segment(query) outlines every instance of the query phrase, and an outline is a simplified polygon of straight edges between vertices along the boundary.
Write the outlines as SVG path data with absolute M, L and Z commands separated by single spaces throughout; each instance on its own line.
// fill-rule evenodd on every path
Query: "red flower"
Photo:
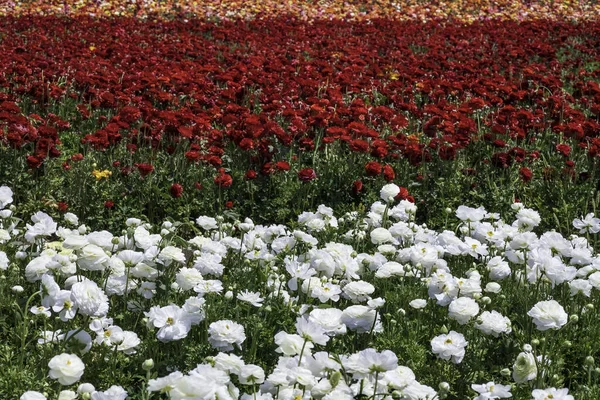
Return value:
M 76 162 L 78 161 L 82 161 L 84 157 L 83 154 L 79 153 L 78 153 L 71 156 L 71 160 Z
M 139 171 L 141 176 L 144 177 L 153 172 L 154 168 L 151 164 L 145 163 L 141 163 L 137 164 L 138 163 L 134 164 L 138 169 Z
M 556 144 L 556 149 L 559 153 L 565 157 L 568 157 L 571 153 L 571 148 L 569 145 L 565 144 L 558 144 L 557 146 Z
M 288 171 L 290 170 L 290 166 L 288 162 L 286 161 L 278 161 L 277 163 L 276 161 L 275 167 L 279 170 L 284 171 Z
M 195 181 L 194 186 L 197 190 L 202 190 L 203 188 L 201 183 L 200 182 L 196 182 Z
M 252 170 L 248 170 L 245 175 L 246 180 L 253 180 L 257 178 L 257 174 L 256 171 Z
M 39 168 L 42 164 L 44 160 L 41 158 L 40 157 L 31 155 L 27 157 L 27 163 L 30 168 L 35 169 Z
M 375 161 L 369 161 L 365 166 L 365 170 L 368 176 L 375 176 L 379 175 L 382 171 L 382 165 Z
M 233 208 L 234 204 L 233 201 L 227 201 L 225 204 L 225 208 L 229 209 Z
M 408 200 L 409 198 L 410 197 L 412 198 L 412 196 L 410 196 L 409 195 L 408 189 L 404 187 L 400 187 L 400 191 L 397 196 L 396 194 L 395 200 Z M 411 201 L 414 202 L 414 199 Z
M 299 179 L 303 182 L 309 182 L 317 178 L 315 171 L 311 168 L 304 168 L 299 171 L 298 174 Z
M 115 205 L 114 201 L 108 200 L 106 202 L 105 200 L 104 207 L 108 209 L 112 209 Z
M 393 167 L 392 167 L 388 164 L 383 167 L 383 173 L 384 179 L 388 182 L 390 182 L 394 180 L 395 178 L 395 173 Z
M 531 181 L 533 177 L 533 173 L 532 172 L 529 168 L 525 167 L 523 167 L 519 169 L 519 174 L 523 182 L 527 183 Z
M 191 162 L 195 162 L 199 161 L 201 157 L 201 153 L 198 151 L 190 150 L 192 151 L 187 151 L 185 154 L 186 159 Z
M 175 183 L 170 187 L 170 193 L 173 198 L 180 198 L 183 192 L 183 187 L 181 184 Z
M 59 212 L 66 212 L 68 209 L 69 208 L 67 203 L 62 201 L 57 203 L 57 207 Z
M 214 183 L 218 186 L 224 188 L 228 188 L 232 185 L 233 181 L 231 176 L 230 175 L 225 173 L 225 171 L 222 167 L 219 171 L 218 175 L 214 177 Z
M 353 182 L 352 187 L 352 192 L 356 195 L 357 195 L 362 192 L 363 188 L 363 183 L 361 182 L 363 181 L 357 180 Z

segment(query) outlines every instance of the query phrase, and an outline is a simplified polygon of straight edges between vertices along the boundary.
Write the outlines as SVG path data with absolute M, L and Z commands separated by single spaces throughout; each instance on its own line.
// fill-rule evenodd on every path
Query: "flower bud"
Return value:
M 154 367 L 154 363 L 153 359 L 149 358 L 151 359 L 147 359 L 143 362 L 142 367 L 143 370 L 148 371 L 152 370 Z
M 438 387 L 440 392 L 448 392 L 450 390 L 450 386 L 448 382 L 441 382 Z
M 584 365 L 587 367 L 589 367 L 593 366 L 595 362 L 594 357 L 590 356 L 587 356 L 584 361 Z
M 535 347 L 539 346 L 540 342 L 538 339 L 533 339 L 531 342 L 532 346 L 536 346 Z
M 572 346 L 572 342 L 568 340 L 566 340 L 563 342 L 563 346 L 569 348 Z
M 505 368 L 501 370 L 500 373 L 502 376 L 507 377 L 511 375 L 511 370 L 507 368 Z
M 224 297 L 229 300 L 233 298 L 233 292 L 230 290 L 229 290 L 225 293 Z
M 18 285 L 14 286 L 10 289 L 15 293 L 21 293 L 25 290 L 24 289 L 22 286 Z
M 443 334 L 448 334 L 448 332 L 449 332 L 447 327 L 445 326 L 447 325 L 443 325 L 440 329 L 440 333 Z
M 111 243 L 114 245 L 118 245 L 119 243 L 119 239 L 118 237 L 114 237 L 111 239 Z
M 569 322 L 576 323 L 578 322 L 579 318 L 580 317 L 576 314 L 573 314 L 569 316 Z
M 491 303 L 491 299 L 489 297 L 485 296 L 481 298 L 481 302 L 486 305 L 489 305 Z
M 529 344 L 524 344 L 523 346 L 523 350 L 524 352 L 528 352 L 528 353 L 532 351 L 533 349 L 531 345 Z

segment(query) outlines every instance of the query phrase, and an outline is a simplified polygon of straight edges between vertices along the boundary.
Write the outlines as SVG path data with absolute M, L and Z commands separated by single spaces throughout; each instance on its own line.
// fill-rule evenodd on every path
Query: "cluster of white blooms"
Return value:
M 283 225 L 259 226 L 249 219 L 231 224 L 220 217 L 201 216 L 195 220 L 201 233 L 185 240 L 177 236 L 179 223 L 165 222 L 157 227 L 132 217 L 126 221 L 127 229 L 116 235 L 107 231 L 91 231 L 69 212 L 59 222 L 42 212 L 35 213 L 24 229 L 9 210 L 1 210 L 12 203 L 12 191 L 2 186 L 0 195 L 0 270 L 7 270 L 12 263 L 22 263 L 26 280 L 40 289 L 29 310 L 37 318 L 53 317 L 75 326 L 70 331 L 50 330 L 40 332 L 38 344 L 60 343 L 68 351 L 51 359 L 49 377 L 66 386 L 76 383 L 84 376 L 85 367 L 79 356 L 103 346 L 131 355 L 140 349 L 140 333 L 113 323 L 111 304 L 117 300 L 144 317 L 141 325 L 162 342 L 184 340 L 192 330 L 206 329 L 207 341 L 220 355 L 188 372 L 178 372 L 150 381 L 149 390 L 168 393 L 171 399 L 196 398 L 339 398 L 393 396 L 403 399 L 434 399 L 436 391 L 417 382 L 411 369 L 399 365 L 394 352 L 365 349 L 353 354 L 336 354 L 323 351 L 329 342 L 350 335 L 372 336 L 384 331 L 385 288 L 406 280 L 422 290 L 423 297 L 406 302 L 410 312 L 423 314 L 436 308 L 456 330 L 428 338 L 432 354 L 457 365 L 469 356 L 469 344 L 463 333 L 496 337 L 513 334 L 511 319 L 495 309 L 495 299 L 503 295 L 506 284 L 548 288 L 565 287 L 565 296 L 587 298 L 600 288 L 600 260 L 586 238 L 574 235 L 567 238 L 553 231 L 538 235 L 533 231 L 541 222 L 538 213 L 519 204 L 514 205 L 515 221 L 509 224 L 484 209 L 461 206 L 455 211 L 460 223 L 456 231 L 437 232 L 415 222 L 416 205 L 404 200 L 395 204 L 399 189 L 390 183 L 381 190 L 382 201 L 375 202 L 364 217 L 350 212 L 337 220 L 332 209 L 322 205 L 314 212 L 301 213 L 296 230 Z M 276 304 L 296 315 L 295 328 L 278 329 L 272 344 L 280 359 L 270 372 L 249 364 L 233 353 L 245 350 L 246 332 L 254 327 L 241 325 L 233 315 L 211 315 L 211 305 L 226 302 L 242 312 L 268 313 Z M 530 304 L 525 321 L 541 331 L 562 329 L 570 319 L 561 304 L 546 294 Z M 534 379 L 542 365 L 531 351 L 515 355 L 512 379 L 519 384 Z M 479 399 L 510 398 L 509 386 L 491 383 L 472 385 Z M 600 220 L 591 214 L 573 224 L 585 234 L 600 232 Z M 260 385 L 258 393 L 244 394 L 236 385 Z M 533 394 L 534 398 L 554 390 L 560 397 L 562 388 Z M 14 293 L 23 292 L 23 287 L 15 284 Z M 16 251 L 6 252 L 8 242 Z M 106 392 L 94 392 L 99 400 Z M 28 392 L 26 400 L 37 396 Z

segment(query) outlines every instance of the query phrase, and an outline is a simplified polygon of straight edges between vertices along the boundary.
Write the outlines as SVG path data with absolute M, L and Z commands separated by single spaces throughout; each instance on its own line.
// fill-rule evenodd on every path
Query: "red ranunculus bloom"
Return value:
M 104 207 L 108 209 L 112 209 L 115 205 L 114 201 L 108 200 L 106 202 L 105 200 Z
M 170 187 L 170 193 L 173 198 L 180 198 L 183 192 L 183 187 L 181 184 L 175 183 Z
M 379 175 L 382 171 L 382 165 L 375 161 L 369 161 L 365 166 L 365 170 L 368 176 L 375 176 Z
M 571 154 L 571 148 L 569 145 L 565 144 L 558 144 L 557 146 L 556 144 L 556 149 L 562 156 L 567 157 Z
M 197 190 L 202 190 L 203 188 L 202 184 L 200 182 L 196 182 L 195 181 L 194 186 Z
M 84 157 L 83 154 L 79 153 L 72 155 L 71 158 L 72 161 L 82 161 Z
M 222 167 L 219 171 L 218 175 L 214 177 L 214 183 L 218 186 L 224 188 L 228 188 L 232 185 L 233 181 L 231 176 L 229 174 L 225 173 L 225 171 Z
M 277 163 L 276 161 L 275 167 L 279 170 L 284 171 L 288 171 L 290 170 L 290 166 L 288 162 L 286 161 L 278 161 Z
M 62 201 L 57 203 L 57 207 L 59 212 L 66 212 L 68 209 L 69 208 L 67 203 Z
M 42 164 L 44 160 L 41 158 L 37 156 L 31 155 L 32 156 L 28 156 L 26 160 L 29 167 L 33 169 L 39 168 Z
M 257 174 L 256 171 L 252 170 L 248 170 L 245 175 L 246 180 L 253 180 L 257 178 Z
M 519 169 L 519 174 L 522 180 L 526 183 L 531 181 L 533 177 L 533 173 L 532 172 L 529 168 L 525 167 L 523 167 Z
M 363 188 L 363 184 L 362 181 L 358 180 L 357 180 L 353 182 L 352 187 L 352 192 L 356 195 L 362 192 Z
M 233 201 L 227 201 L 225 204 L 225 208 L 229 209 L 233 208 L 234 204 Z
M 317 178 L 315 171 L 311 168 L 304 168 L 299 171 L 298 174 L 299 179 L 303 182 L 308 182 L 313 180 Z
M 388 164 L 383 167 L 383 173 L 384 179 L 388 182 L 390 182 L 394 180 L 395 178 L 395 172 L 393 168 L 393 167 Z
M 153 172 L 154 168 L 151 164 L 145 163 L 138 163 L 140 164 L 135 164 L 139 171 L 141 176 L 144 177 Z

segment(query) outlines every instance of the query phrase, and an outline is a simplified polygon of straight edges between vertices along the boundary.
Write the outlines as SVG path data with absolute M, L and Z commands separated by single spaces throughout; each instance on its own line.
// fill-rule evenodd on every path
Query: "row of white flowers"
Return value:
M 456 322 L 455 329 L 429 338 L 431 353 L 453 364 L 462 363 L 471 346 L 459 328 L 471 326 L 487 337 L 511 336 L 514 320 L 493 309 L 494 297 L 502 295 L 505 286 L 554 288 L 563 285 L 571 298 L 592 298 L 600 287 L 600 259 L 585 236 L 565 237 L 558 232 L 533 233 L 541 221 L 538 213 L 516 202 L 514 222 L 508 223 L 484 209 L 461 206 L 454 212 L 460 222 L 457 231 L 436 232 L 414 222 L 416 206 L 408 201 L 394 202 L 399 187 L 390 183 L 381 190 L 381 202 L 374 203 L 364 218 L 353 212 L 337 219 L 326 205 L 300 215 L 296 230 L 283 225 L 257 226 L 249 219 L 227 224 L 222 217 L 201 216 L 196 221 L 197 235 L 184 242 L 177 235 L 183 224 L 165 221 L 159 228 L 135 218 L 127 219 L 124 232 L 91 231 L 69 212 L 58 222 L 42 211 L 34 214 L 25 226 L 15 217 L 10 188 L 0 187 L 0 262 L 0 270 L 19 269 L 26 282 L 12 286 L 13 295 L 28 297 L 24 287 L 40 289 L 27 310 L 38 318 L 55 317 L 69 330 L 45 330 L 39 333 L 38 345 L 76 343 L 77 352 L 56 354 L 47 364 L 47 377 L 65 386 L 58 399 L 125 399 L 129 394 L 117 385 L 102 391 L 89 384 L 81 356 L 104 345 L 126 354 L 135 354 L 141 346 L 140 333 L 117 325 L 112 317 L 111 297 L 123 298 L 129 311 L 143 312 L 145 324 L 161 343 L 182 340 L 201 325 L 207 327 L 207 338 L 215 353 L 191 371 L 176 371 L 146 382 L 149 393 L 166 393 L 170 399 L 349 399 L 363 395 L 371 398 L 424 399 L 444 398 L 451 389 L 442 381 L 437 389 L 420 383 L 411 369 L 399 364 L 397 354 L 385 349 L 364 348 L 347 355 L 325 351 L 328 341 L 342 340 L 350 334 L 376 335 L 384 330 L 382 310 L 386 303 L 386 292 L 379 288 L 382 282 L 408 280 L 423 286 L 429 298 L 415 298 L 403 307 L 416 312 L 427 307 L 446 307 L 448 322 Z M 283 303 L 296 313 L 295 329 L 282 330 L 272 338 L 280 360 L 266 370 L 235 355 L 245 346 L 247 327 L 232 319 L 207 319 L 206 308 L 211 302 L 236 300 L 261 310 L 267 299 Z M 505 383 L 472 382 L 473 399 L 511 398 L 511 386 L 535 380 L 550 362 L 548 355 L 536 355 L 529 344 L 521 343 L 523 350 L 509 366 Z M 538 331 L 560 330 L 593 308 L 593 304 L 572 303 L 569 310 L 542 290 L 526 315 Z M 265 278 L 259 291 L 230 287 L 222 282 L 232 264 L 244 274 L 257 273 L 255 266 L 261 266 Z M 532 388 L 532 399 L 574 399 L 565 388 Z M 600 220 L 590 214 L 573 222 L 581 236 L 600 231 Z M 182 303 L 152 304 L 158 292 L 187 297 Z M 462 276 L 448 266 L 454 256 L 473 262 Z M 46 399 L 42 393 L 31 391 L 23 394 L 21 400 Z

